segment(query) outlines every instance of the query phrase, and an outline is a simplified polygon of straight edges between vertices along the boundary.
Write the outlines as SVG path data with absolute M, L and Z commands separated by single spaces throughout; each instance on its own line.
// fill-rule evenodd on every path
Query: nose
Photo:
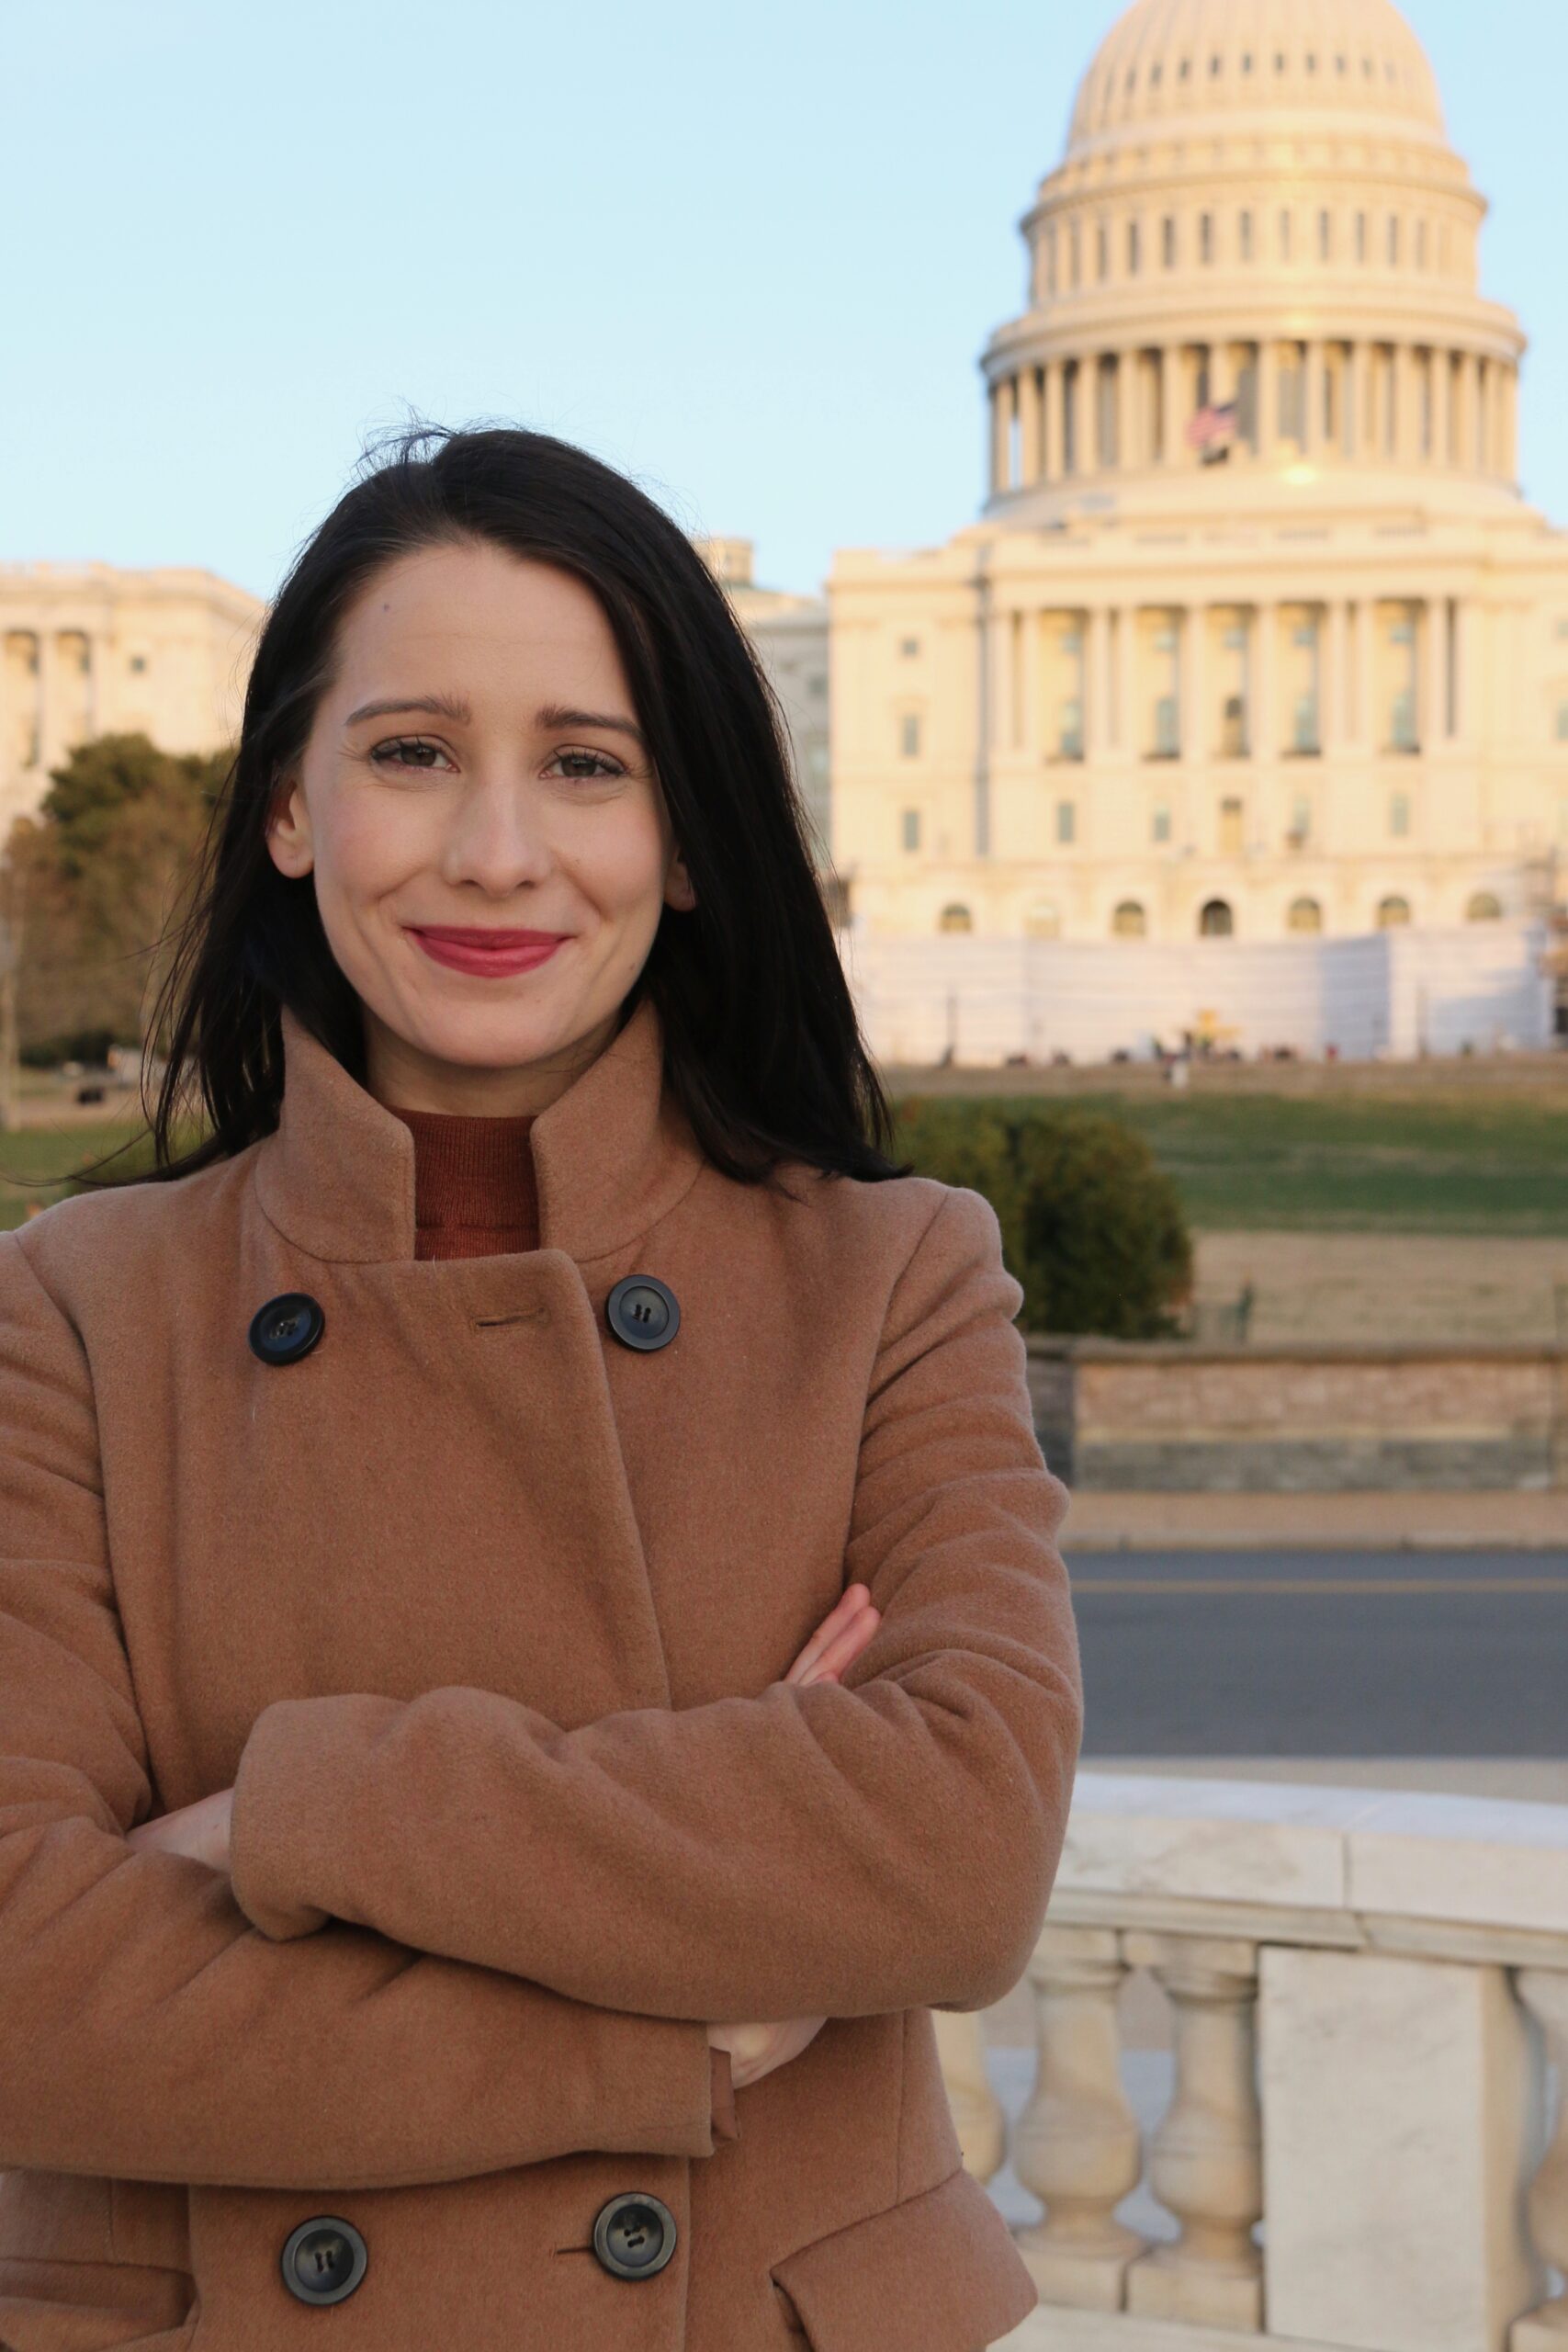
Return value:
M 517 776 L 498 773 L 476 777 L 469 790 L 456 801 L 441 859 L 443 878 L 451 884 L 476 883 L 491 894 L 502 897 L 521 885 L 544 879 L 552 870 L 554 860 L 543 810 Z

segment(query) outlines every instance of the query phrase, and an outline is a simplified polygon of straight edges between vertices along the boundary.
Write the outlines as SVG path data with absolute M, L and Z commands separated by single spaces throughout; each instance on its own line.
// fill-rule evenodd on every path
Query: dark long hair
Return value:
M 310 876 L 283 876 L 266 850 L 265 827 L 279 780 L 303 751 L 320 697 L 333 676 L 336 629 L 347 606 L 381 565 L 426 546 L 478 541 L 570 571 L 594 594 L 613 629 L 697 904 L 689 912 L 666 909 L 626 1010 L 647 989 L 663 1023 L 666 1078 L 707 1158 L 738 1181 L 768 1182 L 784 1159 L 872 1181 L 908 1172 L 891 1160 L 893 1114 L 863 1040 L 810 854 L 775 698 L 725 594 L 685 535 L 652 499 L 617 471 L 561 439 L 518 428 L 457 430 L 419 424 L 366 451 L 356 480 L 299 553 L 263 625 L 248 682 L 241 733 L 158 996 L 151 1035 L 168 1042 L 152 1127 L 156 1179 L 175 1179 L 235 1153 L 277 1126 L 284 1079 L 280 1011 L 284 1005 L 363 1085 L 366 1045 L 360 1001 L 328 947 Z M 172 1139 L 183 1106 L 199 1097 L 209 1131 L 182 1156 Z

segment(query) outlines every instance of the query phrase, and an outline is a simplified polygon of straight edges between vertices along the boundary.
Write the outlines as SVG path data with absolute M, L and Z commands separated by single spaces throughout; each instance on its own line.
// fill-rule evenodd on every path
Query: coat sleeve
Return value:
M 1038 1935 L 1060 1852 L 1081 1730 L 1080 1665 L 1065 1569 L 1055 1541 L 1066 1495 L 1043 1464 L 1032 1427 L 1017 1283 L 1003 1266 L 996 1214 L 978 1193 L 950 1187 L 892 1291 L 865 1406 L 844 1577 L 868 1585 L 883 1623 L 840 1683 L 787 1684 L 687 1708 L 624 1710 L 567 1731 L 527 1705 L 474 1687 L 442 1687 L 408 1701 L 360 1694 L 279 1701 L 258 1716 L 238 1769 L 232 1826 L 233 1887 L 249 1917 L 280 1939 L 304 1934 L 326 1917 L 368 1924 L 415 1946 L 517 1972 L 591 2002 L 727 2020 L 986 2007 L 1017 1982 Z
M 361 1928 L 337 1926 L 305 1944 L 278 1944 L 251 1925 L 223 1876 L 187 1858 L 131 1849 L 125 1833 L 152 1809 L 151 1769 L 109 1571 L 90 1370 L 78 1335 L 43 1287 L 15 1234 L 0 1234 L 0 2165 L 212 2185 L 347 2189 L 456 2178 L 579 2151 L 705 2155 L 735 2132 L 728 2068 L 707 2046 L 706 2024 L 595 2007 L 513 1973 L 411 1951 Z

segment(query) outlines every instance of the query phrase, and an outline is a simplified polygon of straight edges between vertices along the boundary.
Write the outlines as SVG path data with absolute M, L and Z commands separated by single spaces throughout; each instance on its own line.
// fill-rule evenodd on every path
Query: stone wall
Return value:
M 1568 1487 L 1568 1350 L 1547 1346 L 1425 1347 L 1201 1345 L 1031 1339 L 1029 1362 L 1037 1431 L 1048 1462 L 1077 1488 L 1125 1491 L 1339 1491 L 1361 1489 L 1536 1489 Z

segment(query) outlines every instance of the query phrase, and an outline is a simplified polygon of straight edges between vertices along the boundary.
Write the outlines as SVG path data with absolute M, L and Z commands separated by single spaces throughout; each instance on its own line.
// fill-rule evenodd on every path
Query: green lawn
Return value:
M 1568 1235 L 1568 1102 L 1481 1094 L 1421 1101 L 1393 1098 L 1296 1099 L 1267 1095 L 1142 1100 L 1114 1094 L 1074 1097 L 1116 1116 L 1145 1136 L 1178 1183 L 1193 1227 L 1210 1231 L 1239 1227 L 1504 1235 Z
M 1145 1136 L 1178 1182 L 1193 1226 L 1209 1230 L 1242 1227 L 1471 1234 L 1568 1235 L 1568 1102 L 1482 1092 L 1450 1098 L 1294 1099 L 1259 1094 L 1145 1099 L 1116 1094 L 1073 1096 L 1072 1102 L 1111 1114 Z M 28 1202 L 56 1199 L 71 1171 L 133 1130 L 105 1121 L 57 1133 L 46 1128 L 0 1132 L 0 1228 L 21 1223 Z

